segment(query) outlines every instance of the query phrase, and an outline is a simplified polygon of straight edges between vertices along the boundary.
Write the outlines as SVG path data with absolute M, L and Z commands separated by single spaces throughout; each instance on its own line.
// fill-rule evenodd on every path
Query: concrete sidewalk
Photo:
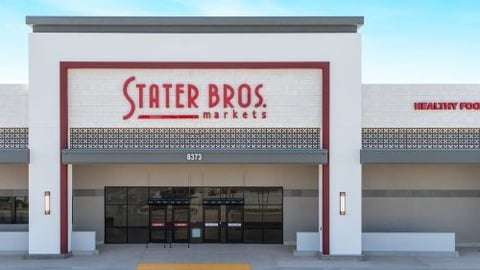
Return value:
M 273 245 L 218 244 L 192 244 L 189 249 L 186 244 L 173 244 L 171 248 L 164 248 L 162 244 L 139 244 L 117 245 L 99 245 L 100 254 L 91 256 L 74 256 L 64 259 L 25 259 L 21 256 L 0 256 L 0 269 L 50 269 L 99 270 L 136 269 L 137 263 L 153 263 L 157 262 L 170 263 L 249 263 L 252 270 L 302 270 L 325 269 L 393 269 L 398 270 L 403 269 L 407 270 L 418 269 L 480 269 L 480 248 L 461 249 L 457 257 L 427 256 L 364 256 L 359 259 L 346 258 L 332 259 L 325 259 L 315 256 L 293 256 L 293 246 Z

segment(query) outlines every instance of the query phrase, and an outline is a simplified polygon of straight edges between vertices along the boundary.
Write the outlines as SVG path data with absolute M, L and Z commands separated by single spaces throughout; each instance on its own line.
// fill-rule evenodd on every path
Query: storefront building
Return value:
M 61 255 L 91 251 L 100 243 L 124 244 L 133 243 L 246 243 L 297 244 L 297 251 L 316 251 L 326 255 L 360 255 L 365 252 L 404 251 L 388 245 L 396 237 L 421 241 L 425 251 L 452 251 L 437 247 L 480 244 L 480 232 L 474 228 L 478 214 L 478 182 L 476 178 L 480 132 L 477 118 L 479 85 L 361 85 L 361 39 L 358 29 L 363 23 L 363 17 L 261 17 L 239 18 L 205 17 L 27 17 L 27 24 L 33 28 L 29 38 L 29 85 L 1 85 L 0 113 L 0 251 L 27 253 L 31 255 Z M 454 219 L 442 212 L 446 209 L 458 216 Z

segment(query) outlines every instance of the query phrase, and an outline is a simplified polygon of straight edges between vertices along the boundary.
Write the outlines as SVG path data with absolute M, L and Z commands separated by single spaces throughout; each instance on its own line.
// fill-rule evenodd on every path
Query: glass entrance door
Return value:
M 215 243 L 236 243 L 243 242 L 243 205 L 204 205 L 204 242 Z
M 150 208 L 150 242 L 170 243 L 181 242 L 188 242 L 189 238 L 189 206 L 165 205 L 152 205 Z
M 188 242 L 189 240 L 189 206 L 172 206 L 173 224 L 173 241 L 171 242 Z
M 216 243 L 220 242 L 220 238 L 221 212 L 220 206 L 204 206 L 204 242 L 209 243 Z
M 238 243 L 243 242 L 243 205 L 225 205 L 226 211 L 226 237 L 227 242 L 232 243 Z
M 172 241 L 171 236 L 168 232 L 168 227 L 171 222 L 172 218 L 168 214 L 168 209 L 167 205 L 151 205 L 150 208 L 150 242 L 154 242 L 167 243 Z

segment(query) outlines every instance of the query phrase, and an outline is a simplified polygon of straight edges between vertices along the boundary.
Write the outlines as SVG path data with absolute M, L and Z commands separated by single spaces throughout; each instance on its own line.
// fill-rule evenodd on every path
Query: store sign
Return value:
M 69 104 L 69 126 L 77 128 L 86 127 L 123 127 L 127 128 L 168 127 L 190 128 L 203 127 L 244 127 L 260 128 L 305 127 L 321 127 L 322 81 L 321 69 L 247 69 L 203 69 L 199 68 L 185 69 L 137 69 L 93 68 L 91 69 L 70 69 L 68 74 Z M 193 160 L 199 160 L 196 155 Z
M 267 113 L 264 109 L 267 107 L 262 92 L 264 84 L 260 83 L 252 84 L 244 82 L 237 86 L 229 83 L 224 83 L 220 85 L 215 83 L 208 83 L 204 89 L 199 85 L 192 83 L 185 83 L 181 82 L 177 83 L 167 82 L 160 83 L 154 82 L 142 82 L 137 80 L 135 76 L 131 76 L 124 81 L 122 90 L 126 101 L 129 105 L 129 111 L 123 116 L 123 120 L 131 119 L 135 114 L 139 120 L 186 119 L 267 119 Z M 163 109 L 168 109 L 168 113 L 155 113 Z M 201 98 L 200 95 L 205 95 L 205 98 Z M 190 113 L 186 114 L 187 109 Z
M 480 110 L 480 102 L 414 102 L 413 104 L 414 110 L 435 111 L 452 111 L 456 110 L 469 111 L 476 111 Z

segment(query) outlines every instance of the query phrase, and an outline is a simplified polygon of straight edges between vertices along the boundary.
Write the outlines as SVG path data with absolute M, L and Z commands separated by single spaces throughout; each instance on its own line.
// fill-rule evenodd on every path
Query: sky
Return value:
M 28 83 L 28 36 L 32 31 L 25 23 L 25 16 L 364 16 L 365 24 L 358 30 L 362 36 L 362 83 L 480 83 L 480 0 L 0 0 L 0 84 L 11 83 Z

